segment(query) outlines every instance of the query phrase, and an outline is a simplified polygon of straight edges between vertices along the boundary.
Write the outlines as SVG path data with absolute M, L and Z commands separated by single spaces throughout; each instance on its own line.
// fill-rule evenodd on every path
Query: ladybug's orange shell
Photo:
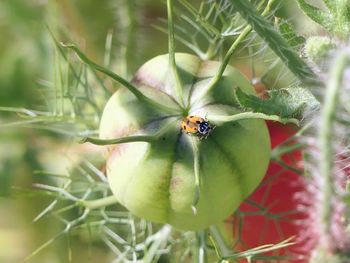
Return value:
M 181 126 L 182 130 L 186 132 L 187 133 L 196 134 L 198 131 L 198 126 L 200 122 L 206 121 L 202 118 L 197 116 L 188 116 L 182 120 Z

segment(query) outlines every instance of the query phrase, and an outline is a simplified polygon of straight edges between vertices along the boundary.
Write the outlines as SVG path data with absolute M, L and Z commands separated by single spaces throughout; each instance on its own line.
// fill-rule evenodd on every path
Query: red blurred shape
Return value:
M 305 186 L 305 182 L 298 172 L 302 170 L 301 163 L 301 148 L 283 154 L 280 161 L 271 161 L 267 173 L 260 186 L 240 207 L 238 213 L 230 220 L 234 225 L 234 238 L 236 242 L 234 249 L 237 251 L 241 251 L 267 244 L 276 244 L 292 236 L 296 237 L 295 242 L 302 231 L 302 227 L 298 224 L 299 220 L 305 218 L 305 214 L 298 209 L 298 202 L 294 195 L 304 190 Z M 270 132 L 272 148 L 274 148 L 282 143 L 292 147 L 296 145 L 296 141 L 289 138 L 297 132 L 297 127 L 290 125 L 285 125 L 275 122 L 267 122 Z M 300 242 L 287 248 L 274 251 L 264 255 L 276 255 L 291 256 L 288 260 L 262 260 L 256 259 L 251 262 L 295 262 L 302 263 L 307 262 L 307 256 L 303 250 L 303 243 Z M 247 262 L 243 260 L 240 262 Z

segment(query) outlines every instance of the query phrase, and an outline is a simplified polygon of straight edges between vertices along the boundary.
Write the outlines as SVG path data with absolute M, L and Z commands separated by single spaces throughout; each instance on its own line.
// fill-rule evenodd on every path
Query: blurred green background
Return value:
M 77 43 L 95 61 L 103 63 L 106 39 L 108 33 L 113 35 L 111 54 L 111 69 L 128 79 L 143 62 L 155 56 L 167 52 L 167 36 L 151 26 L 157 23 L 159 17 L 166 18 L 166 7 L 162 1 L 146 0 L 131 1 L 127 0 L 1 0 L 0 5 L 0 106 L 4 110 L 0 112 L 0 261 L 5 263 L 20 262 L 43 243 L 55 235 L 62 225 L 53 218 L 46 218 L 35 223 L 31 222 L 48 203 L 49 199 L 40 195 L 32 195 L 27 193 L 34 182 L 38 181 L 34 171 L 39 170 L 46 170 L 58 173 L 65 171 L 70 164 L 64 159 L 64 153 L 70 149 L 72 142 L 47 131 L 32 129 L 30 124 L 24 124 L 17 114 L 8 111 L 11 107 L 45 110 L 45 91 L 47 84 L 54 80 L 54 46 L 48 28 L 53 32 L 59 41 Z M 72 251 L 71 262 L 110 262 L 113 258 L 108 248 L 97 242 L 92 247 L 80 236 L 71 239 L 68 247 L 66 238 L 59 239 L 28 262 L 69 262 L 69 247 Z M 284 1 L 286 2 L 279 12 L 290 20 L 302 34 L 312 34 L 315 26 L 297 11 L 294 1 Z M 184 46 L 178 45 L 178 51 L 188 51 Z
M 11 107 L 45 110 L 45 84 L 54 81 L 54 45 L 48 29 L 53 32 L 59 41 L 78 43 L 91 58 L 100 63 L 103 59 L 107 34 L 113 33 L 112 51 L 112 59 L 123 61 L 112 69 L 128 77 L 143 62 L 155 55 L 166 52 L 167 44 L 165 35 L 150 26 L 157 18 L 166 15 L 164 5 L 155 1 L 130 1 L 126 0 L 108 1 L 80 0 L 75 1 L 65 0 L 50 1 L 34 0 L 6 0 L 0 2 L 0 106 L 4 108 Z M 70 147 L 60 143 L 66 140 L 49 132 L 36 130 L 24 124 L 17 115 L 2 110 L 0 119 L 0 263 L 20 262 L 46 241 L 53 237 L 63 226 L 55 219 L 47 218 L 36 223 L 31 223 L 51 199 L 40 195 L 25 195 L 26 189 L 32 189 L 32 184 L 37 181 L 34 170 L 48 170 L 56 173 L 65 172 L 63 167 L 69 166 L 62 155 Z M 73 239 L 70 244 L 73 262 L 107 262 L 112 260 L 110 251 L 104 246 L 98 244 L 92 247 L 79 238 Z M 69 262 L 67 239 L 60 238 L 28 262 Z

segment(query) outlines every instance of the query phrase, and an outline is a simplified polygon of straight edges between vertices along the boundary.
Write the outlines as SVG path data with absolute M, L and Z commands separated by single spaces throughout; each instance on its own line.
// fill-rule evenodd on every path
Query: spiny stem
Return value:
M 259 119 L 270 120 L 280 122 L 284 124 L 288 123 L 292 123 L 296 125 L 299 125 L 299 121 L 297 119 L 291 118 L 281 118 L 280 116 L 274 115 L 269 115 L 261 113 L 253 112 L 242 112 L 244 113 L 240 113 L 232 115 L 226 116 L 222 115 L 214 115 L 208 116 L 208 119 L 215 122 L 234 122 L 239 120 L 250 119 Z
M 78 203 L 80 205 L 91 210 L 94 209 L 102 208 L 103 207 L 118 203 L 118 201 L 115 196 L 112 195 L 104 198 L 89 201 L 83 200 L 79 200 Z
M 173 8 L 173 0 L 167 0 L 168 25 L 168 41 L 169 57 L 169 61 L 173 77 L 174 77 L 174 90 L 176 95 L 177 95 L 180 105 L 184 105 L 183 96 L 183 87 L 181 79 L 180 79 L 176 64 L 175 57 L 175 44 L 174 29 Z
M 322 200 L 320 201 L 321 217 L 321 236 L 329 236 L 331 226 L 332 208 L 332 202 L 331 202 L 334 190 L 333 187 L 333 172 L 334 154 L 332 146 L 333 136 L 333 126 L 336 116 L 336 110 L 339 98 L 339 91 L 341 87 L 345 68 L 350 64 L 349 54 L 345 53 L 340 54 L 336 60 L 332 71 L 331 72 L 325 95 L 324 106 L 321 112 L 321 127 L 319 133 L 320 151 L 321 149 L 320 158 L 320 171 L 322 179 L 320 189 L 322 192 Z
M 194 160 L 194 165 L 195 185 L 195 195 L 192 204 L 192 209 L 194 214 L 198 214 L 197 213 L 196 205 L 198 204 L 200 196 L 200 155 L 198 147 L 198 141 L 196 138 L 192 137 L 191 138 L 193 148 Z
M 101 72 L 105 74 L 121 84 L 137 97 L 138 100 L 143 102 L 157 109 L 170 113 L 173 113 L 177 110 L 161 104 L 151 99 L 144 95 L 144 94 L 128 81 L 106 68 L 99 65 L 89 59 L 76 45 L 72 44 L 65 44 L 61 43 L 62 46 L 66 48 L 72 49 L 78 56 L 82 61 L 96 70 Z

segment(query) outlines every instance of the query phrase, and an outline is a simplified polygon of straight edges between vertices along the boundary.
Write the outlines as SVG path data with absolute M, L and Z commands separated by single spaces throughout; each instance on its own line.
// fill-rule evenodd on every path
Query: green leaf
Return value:
M 320 9 L 314 6 L 309 4 L 303 0 L 297 0 L 297 2 L 301 10 L 311 19 L 329 31 L 332 31 L 333 28 L 332 23 L 332 18 L 331 14 Z
M 297 35 L 292 26 L 290 23 L 284 20 L 282 20 L 278 25 L 279 31 L 282 35 L 287 41 L 290 46 L 294 48 L 299 49 L 301 45 L 305 43 L 305 38 Z
M 250 24 L 255 31 L 268 45 L 275 53 L 285 64 L 289 68 L 291 72 L 295 74 L 300 80 L 304 81 L 315 82 L 317 78 L 313 72 L 310 68 L 299 56 L 290 46 L 286 40 L 282 37 L 280 33 L 276 31 L 270 21 L 265 18 L 256 11 L 254 7 L 250 1 L 242 0 L 230 0 L 231 3 L 245 20 Z
M 262 99 L 254 95 L 244 93 L 239 87 L 236 91 L 236 97 L 241 107 L 251 109 L 251 110 L 269 115 L 277 115 L 283 118 L 296 118 L 301 119 L 306 112 L 314 111 L 319 108 L 319 103 L 311 93 L 307 90 L 303 88 L 293 88 L 279 89 L 268 91 L 269 97 L 268 99 Z
M 297 0 L 299 6 L 304 13 L 310 18 L 331 33 L 336 34 L 342 37 L 348 37 L 350 30 L 350 8 L 347 0 L 323 0 L 324 3 L 328 9 L 328 11 L 322 10 L 314 6 L 309 4 L 304 0 Z

